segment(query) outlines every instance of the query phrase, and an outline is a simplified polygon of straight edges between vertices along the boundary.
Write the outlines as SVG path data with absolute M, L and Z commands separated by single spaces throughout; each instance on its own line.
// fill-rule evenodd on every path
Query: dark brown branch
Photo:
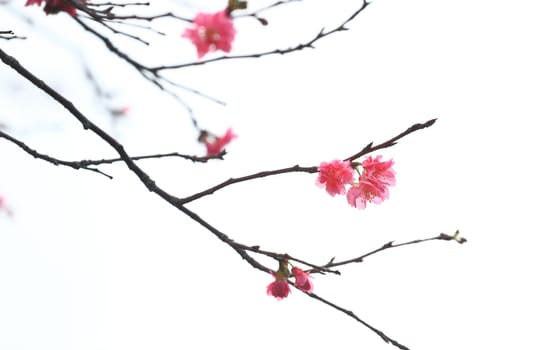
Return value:
M 170 18 L 179 20 L 184 22 L 191 23 L 193 22 L 193 20 L 188 18 L 176 15 L 172 12 L 169 12 L 165 13 L 149 16 L 129 15 L 113 15 L 113 19 L 116 20 L 126 20 L 130 19 L 135 20 L 146 21 L 150 22 L 158 19 L 165 18 Z
M 361 263 L 366 258 L 375 254 L 389 249 L 427 242 L 432 241 L 438 240 L 443 241 L 455 241 L 461 244 L 465 243 L 467 240 L 463 237 L 459 237 L 459 232 L 458 229 L 454 235 L 450 235 L 442 233 L 436 236 L 424 239 L 418 239 L 401 243 L 395 244 L 391 241 L 378 248 L 371 251 L 358 257 L 341 261 L 335 262 L 333 257 L 330 262 L 322 266 L 324 268 L 331 268 L 335 267 L 349 264 L 354 263 Z M 310 272 L 317 272 L 314 268 Z
M 115 3 L 111 2 L 101 3 L 92 2 L 90 3 L 86 3 L 86 6 L 95 7 L 105 6 L 110 7 L 108 6 L 117 7 L 138 6 L 149 6 L 151 2 L 142 2 L 122 3 Z
M 121 35 L 139 42 L 147 46 L 151 45 L 150 44 L 147 40 L 142 39 L 140 36 L 134 35 L 121 30 L 116 29 L 116 28 L 107 22 L 101 21 L 97 21 L 97 24 L 98 23 L 108 30 L 114 34 Z M 119 24 L 137 27 L 140 27 L 136 25 L 131 23 L 123 22 L 118 20 L 113 23 L 118 24 Z M 84 17 L 87 19 L 95 20 L 94 18 L 90 17 Z M 141 27 L 144 29 L 151 30 L 151 28 L 147 27 Z M 157 31 L 158 34 L 163 35 L 165 34 Z M 82 16 L 79 17 L 82 18 Z
M 219 190 L 230 185 L 242 182 L 265 177 L 287 173 L 296 172 L 315 173 L 319 170 L 316 166 L 310 167 L 303 167 L 296 165 L 291 167 L 268 171 L 264 171 L 249 175 L 237 178 L 231 178 L 217 185 L 205 190 L 190 196 L 179 199 L 180 203 L 185 204 L 193 201 L 205 196 L 210 195 Z
M 81 162 L 77 162 L 65 161 L 40 153 L 26 145 L 25 143 L 15 138 L 0 130 L 0 138 L 3 138 L 13 143 L 29 154 L 35 158 L 43 160 L 57 166 L 61 165 L 69 167 L 77 170 L 82 169 L 95 172 L 105 176 L 112 180 L 112 176 L 109 175 L 99 170 L 100 169 L 90 167 L 90 164 L 81 164 Z
M 330 269 L 326 267 L 322 267 L 308 262 L 298 258 L 293 257 L 286 253 L 284 254 L 273 252 L 268 251 L 260 249 L 260 246 L 250 246 L 235 242 L 234 245 L 238 248 L 248 251 L 267 256 L 279 261 L 283 261 L 284 260 L 289 261 L 293 261 L 311 267 L 313 271 L 320 272 L 332 273 L 340 276 L 340 271 Z
M 149 191 L 154 193 L 198 223 L 216 236 L 216 237 L 229 246 L 253 267 L 262 271 L 269 273 L 269 269 L 254 259 L 245 251 L 235 247 L 231 238 L 211 225 L 197 214 L 190 210 L 180 203 L 179 199 L 160 188 L 150 176 L 141 169 L 129 155 L 121 144 L 111 136 L 88 119 L 74 106 L 74 104 L 43 81 L 35 76 L 20 64 L 17 60 L 0 49 L 0 60 L 14 70 L 61 105 L 73 116 L 79 121 L 84 129 L 90 130 L 117 152 L 120 157 L 129 169 L 133 172 Z
M 26 39 L 26 37 L 23 37 L 15 35 L 13 31 L 9 30 L 2 30 L 4 31 L 0 31 L 0 39 L 6 40 L 21 39 Z
M 334 262 L 335 258 L 332 258 L 329 263 L 322 265 L 317 265 L 292 256 L 286 253 L 284 254 L 263 250 L 257 245 L 252 246 L 246 245 L 236 242 L 233 244 L 238 248 L 267 256 L 279 261 L 285 260 L 297 262 L 310 267 L 309 272 L 312 273 L 323 273 L 325 272 L 340 275 L 341 273 L 336 270 L 332 270 L 332 268 L 353 263 L 361 263 L 366 258 L 380 252 L 391 248 L 395 248 L 437 240 L 446 241 L 455 241 L 461 244 L 465 243 L 467 240 L 463 237 L 459 237 L 459 231 L 457 230 L 454 235 L 449 235 L 442 233 L 436 236 L 424 239 L 418 239 L 401 243 L 395 244 L 391 241 L 378 248 L 360 256 L 355 258 L 337 262 Z
M 250 16 L 253 14 L 258 14 L 277 7 L 288 4 L 294 2 L 300 2 L 303 0 L 281 0 L 268 5 L 255 11 L 251 13 L 242 14 L 236 17 L 245 16 Z
M 261 24 L 266 25 L 268 24 L 268 21 L 264 18 L 260 16 L 260 13 L 264 12 L 270 9 L 276 8 L 276 7 L 294 2 L 300 2 L 303 0 L 281 0 L 283 1 L 278 1 L 269 5 L 251 12 L 246 13 L 242 13 L 235 15 L 234 13 L 233 17 L 236 18 L 247 17 L 251 17 L 259 21 Z
M 87 31 L 101 40 L 109 50 L 117 56 L 122 59 L 135 68 L 143 75 L 148 79 L 150 79 L 146 74 L 150 72 L 150 68 L 129 57 L 129 56 L 116 47 L 111 41 L 111 40 L 95 30 L 82 21 L 80 18 L 74 17 L 72 18 Z
M 416 131 L 421 130 L 427 128 L 431 126 L 435 123 L 437 119 L 436 118 L 428 121 L 424 123 L 418 123 L 413 125 L 403 132 L 396 136 L 378 145 L 373 146 L 373 141 L 367 145 L 359 152 L 345 159 L 349 161 L 353 161 L 365 155 L 373 152 L 377 150 L 391 147 L 396 145 L 397 141 L 410 134 Z
M 411 350 L 392 338 L 386 335 L 385 333 L 374 327 L 360 318 L 353 312 L 351 310 L 345 309 L 313 293 L 309 293 L 303 292 L 308 296 L 325 304 L 347 315 L 368 328 L 382 338 L 385 342 L 403 350 Z
M 35 158 L 43 160 L 57 166 L 62 165 L 78 170 L 82 169 L 99 173 L 111 179 L 114 178 L 96 168 L 92 168 L 91 166 L 106 164 L 110 164 L 123 161 L 123 158 L 118 158 L 95 160 L 67 161 L 63 160 L 38 152 L 27 145 L 23 142 L 4 132 L 0 128 L 0 137 L 5 139 L 16 145 L 24 151 Z M 205 163 L 214 159 L 223 159 L 223 155 L 227 154 L 223 151 L 218 154 L 211 156 L 206 156 L 202 157 L 190 155 L 182 154 L 175 152 L 170 153 L 136 156 L 131 157 L 132 160 L 140 160 L 155 159 L 175 157 L 181 158 L 195 162 Z
M 167 93 L 176 99 L 188 112 L 193 125 L 196 129 L 200 130 L 192 109 L 181 97 L 163 85 L 167 84 L 179 88 L 192 94 L 197 95 L 219 104 L 223 104 L 223 102 L 215 98 L 209 96 L 199 91 L 177 83 L 173 83 L 169 80 L 159 75 L 159 72 L 143 64 L 132 58 L 113 44 L 111 40 L 89 26 L 76 16 L 72 18 L 87 31 L 102 41 L 108 49 L 111 52 L 126 62 L 140 73 L 143 77 L 161 90 Z
M 227 152 L 223 151 L 218 154 L 211 156 L 205 156 L 203 157 L 183 154 L 175 152 L 161 154 L 145 155 L 139 156 L 135 156 L 129 157 L 133 160 L 138 160 L 157 159 L 162 158 L 177 157 L 181 158 L 195 162 L 205 163 L 211 160 L 216 159 L 223 159 L 223 157 Z M 90 160 L 86 160 L 78 161 L 82 165 L 93 165 L 110 164 L 123 161 L 123 158 L 111 158 L 113 159 Z
M 95 20 L 101 23 L 109 22 L 112 23 L 121 23 L 120 20 L 134 20 L 151 22 L 152 21 L 163 18 L 171 18 L 186 22 L 191 23 L 191 19 L 176 15 L 171 12 L 148 16 L 141 16 L 134 14 L 124 15 L 120 15 L 113 13 L 114 9 L 117 7 L 150 6 L 149 2 L 118 3 L 106 2 L 108 3 L 78 3 L 73 0 L 63 0 L 70 3 L 80 11 L 85 13 Z

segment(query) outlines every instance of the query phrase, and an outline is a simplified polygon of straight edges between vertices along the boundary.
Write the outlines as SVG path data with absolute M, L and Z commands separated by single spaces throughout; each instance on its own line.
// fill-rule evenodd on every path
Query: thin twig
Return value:
M 113 177 L 103 172 L 96 168 L 89 167 L 90 164 L 85 165 L 78 162 L 65 161 L 40 153 L 26 145 L 25 143 L 0 130 L 0 138 L 3 138 L 13 143 L 35 158 L 43 160 L 57 166 L 61 165 L 69 167 L 78 170 L 82 169 L 95 172 L 107 177 L 107 178 L 112 179 Z
M 94 160 L 66 161 L 38 152 L 27 145 L 23 142 L 4 132 L 0 128 L 0 137 L 5 139 L 16 145 L 24 151 L 35 158 L 43 160 L 57 166 L 61 165 L 72 168 L 77 170 L 82 169 L 96 172 L 109 178 L 110 179 L 114 178 L 96 168 L 92 168 L 91 166 L 116 163 L 117 162 L 122 162 L 123 158 L 117 158 Z M 176 152 L 137 156 L 130 157 L 133 160 L 140 160 L 155 159 L 175 157 L 181 158 L 195 162 L 205 163 L 214 159 L 223 159 L 223 157 L 226 153 L 225 150 L 215 155 L 203 157 L 183 154 Z
M 467 241 L 464 237 L 459 237 L 459 232 L 458 229 L 454 235 L 450 235 L 442 233 L 436 236 L 424 239 L 418 239 L 401 243 L 394 244 L 394 241 L 391 241 L 378 248 L 371 251 L 358 257 L 341 261 L 335 262 L 333 257 L 330 262 L 322 266 L 324 268 L 331 268 L 335 267 L 349 264 L 354 263 L 361 263 L 366 258 L 380 252 L 388 249 L 400 247 L 432 241 L 436 240 L 445 241 L 455 241 L 461 244 L 465 243 Z M 310 272 L 317 272 L 314 268 Z
M 323 303 L 347 315 L 368 328 L 382 338 L 385 342 L 403 350 L 410 350 L 409 348 L 403 345 L 394 339 L 388 336 L 383 332 L 368 323 L 360 318 L 352 311 L 341 307 L 323 298 L 316 294 L 312 293 L 308 293 L 304 292 L 306 294 L 310 297 Z
M 259 21 L 261 24 L 266 25 L 268 24 L 268 21 L 264 18 L 259 15 L 261 13 L 266 11 L 270 9 L 276 8 L 276 7 L 294 2 L 300 2 L 303 0 L 281 0 L 283 1 L 278 1 L 269 5 L 251 12 L 242 13 L 238 14 L 237 15 L 233 14 L 233 18 L 249 17 L 251 17 Z
M 418 123 L 413 125 L 403 132 L 396 136 L 378 145 L 373 146 L 373 141 L 367 145 L 359 152 L 345 159 L 349 161 L 353 161 L 362 156 L 373 152 L 377 150 L 391 147 L 397 144 L 397 141 L 410 134 L 416 131 L 421 130 L 427 128 L 431 126 L 435 123 L 437 119 L 435 118 L 423 123 Z
M 1 31 L 0 32 L 0 39 L 6 40 L 21 39 L 26 39 L 26 37 L 19 36 L 15 35 L 13 31 L 11 30 L 3 30 Z
M 231 178 L 217 185 L 195 194 L 187 197 L 181 198 L 180 201 L 183 205 L 184 204 L 191 202 L 205 196 L 210 195 L 219 190 L 230 185 L 242 182 L 265 177 L 287 173 L 296 172 L 315 173 L 319 170 L 316 166 L 310 167 L 303 167 L 296 165 L 291 167 L 268 171 L 264 171 L 249 175 L 237 178 Z
M 293 261 L 310 267 L 317 272 L 321 272 L 332 273 L 337 275 L 341 275 L 339 271 L 330 269 L 326 267 L 319 266 L 298 258 L 296 258 L 286 253 L 284 254 L 263 250 L 258 246 L 250 246 L 235 242 L 234 245 L 239 248 L 245 250 L 253 252 L 259 254 L 267 256 L 279 261 L 285 260 L 289 261 Z
M 162 158 L 177 157 L 181 158 L 195 162 L 205 163 L 211 160 L 216 159 L 223 159 L 223 157 L 227 152 L 223 151 L 213 156 L 203 156 L 203 157 L 191 155 L 182 154 L 177 152 L 158 154 L 135 156 L 129 157 L 133 160 L 138 160 L 157 159 Z M 123 161 L 123 158 L 111 158 L 113 159 L 90 160 L 83 160 L 79 161 L 80 164 L 85 165 L 91 165 L 110 164 Z

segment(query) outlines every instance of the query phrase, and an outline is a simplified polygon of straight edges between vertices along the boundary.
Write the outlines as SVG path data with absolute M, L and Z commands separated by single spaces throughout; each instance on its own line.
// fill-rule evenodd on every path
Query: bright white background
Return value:
M 315 186 L 315 175 L 291 174 L 235 185 L 189 205 L 209 222 L 241 242 L 295 255 L 320 264 L 335 256 L 342 259 L 358 256 L 391 240 L 402 241 L 460 230 L 469 243 L 435 242 L 380 253 L 361 264 L 341 268 L 342 276 L 315 276 L 315 292 L 348 309 L 412 349 L 534 349 L 535 299 L 535 168 L 534 164 L 537 73 L 535 42 L 537 5 L 532 0 L 409 1 L 377 0 L 344 31 L 318 43 L 316 49 L 284 56 L 221 63 L 170 73 L 176 80 L 228 102 L 225 108 L 185 93 L 203 127 L 219 133 L 231 125 L 240 137 L 228 147 L 227 159 L 204 165 L 176 159 L 139 162 L 162 187 L 179 196 L 188 195 L 234 176 L 298 164 L 308 166 L 354 154 L 370 141 L 382 142 L 417 122 L 438 118 L 437 125 L 403 139 L 398 146 L 379 153 L 394 159 L 398 183 L 387 202 L 362 211 L 349 207 L 343 197 L 332 198 Z M 278 302 L 264 293 L 271 277 L 256 271 L 204 229 L 151 194 L 121 165 L 100 167 L 115 178 L 54 166 L 31 158 L 7 142 L 0 142 L 0 191 L 15 211 L 13 219 L 0 214 L 0 349 L 203 349 L 212 348 L 261 349 L 286 348 L 391 349 L 380 338 L 348 317 L 295 291 L 287 300 Z M 66 15 L 45 16 L 38 7 L 24 8 L 21 2 L 0 8 L 1 27 L 29 37 L 24 41 L 0 41 L 1 47 L 71 100 L 93 120 L 117 137 L 131 154 L 176 152 L 204 154 L 186 114 L 170 97 L 162 94 L 108 53 L 100 42 L 80 30 Z M 116 156 L 100 140 L 81 129 L 67 112 L 5 67 L 0 67 L 0 119 L 11 133 L 44 153 L 70 160 Z M 264 28 L 248 18 L 238 21 L 234 53 L 255 52 L 307 41 L 324 26 L 331 28 L 352 12 L 358 2 L 308 0 L 265 13 L 270 25 Z M 180 36 L 185 26 L 165 20 L 170 36 L 165 40 L 149 34 L 156 54 L 121 38 L 117 41 L 144 62 L 177 63 L 195 59 L 194 48 Z M 112 121 L 82 73 L 82 59 L 92 67 L 102 84 L 117 94 L 110 104 L 131 106 L 131 114 L 120 121 Z M 223 8 L 224 1 L 176 3 L 186 14 Z M 31 16 L 33 24 L 24 21 L 20 15 Z M 263 3 L 251 1 L 252 10 Z M 163 9 L 173 4 L 157 3 Z

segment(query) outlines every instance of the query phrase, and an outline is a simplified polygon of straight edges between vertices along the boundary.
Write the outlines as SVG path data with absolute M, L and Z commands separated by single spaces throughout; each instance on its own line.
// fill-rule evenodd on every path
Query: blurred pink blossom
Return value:
M 215 136 L 210 134 L 206 132 L 202 132 L 202 136 L 200 136 L 200 142 L 204 143 L 207 149 L 207 156 L 215 155 L 219 153 L 224 150 L 224 149 L 233 139 L 237 138 L 237 136 L 230 127 L 223 136 Z
M 131 108 L 128 106 L 121 106 L 123 107 L 109 108 L 109 110 L 114 117 L 121 117 L 125 116 L 129 113 Z
M 56 14 L 62 11 L 66 12 L 73 16 L 77 15 L 76 14 L 76 9 L 74 6 L 63 0 L 27 0 L 25 6 L 27 6 L 35 4 L 39 6 L 45 1 L 45 5 L 44 10 L 46 14 Z M 86 0 L 79 0 L 82 2 L 86 2 Z
M 272 275 L 275 277 L 275 281 L 271 283 L 267 286 L 267 295 L 273 296 L 279 300 L 281 300 L 289 295 L 290 289 L 287 278 L 278 272 Z
M 299 289 L 305 292 L 309 293 L 313 291 L 313 286 L 309 272 L 305 272 L 301 269 L 297 267 L 293 267 L 292 272 L 295 277 L 295 286 Z
M 207 13 L 198 13 L 194 19 L 192 28 L 187 28 L 182 36 L 191 40 L 197 50 L 198 58 L 200 59 L 210 51 L 220 50 L 224 52 L 230 52 L 232 43 L 236 33 L 233 22 L 226 10 L 221 11 L 213 14 Z M 29 0 L 33 1 L 37 0 Z

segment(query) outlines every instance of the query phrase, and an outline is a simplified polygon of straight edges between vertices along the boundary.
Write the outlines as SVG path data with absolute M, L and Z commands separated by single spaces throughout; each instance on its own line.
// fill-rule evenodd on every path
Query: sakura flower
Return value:
M 213 135 L 206 131 L 202 131 L 200 138 L 199 137 L 200 142 L 204 143 L 207 149 L 207 156 L 215 155 L 221 152 L 231 141 L 237 137 L 237 136 L 230 127 L 223 136 L 218 137 Z
M 392 168 L 393 164 L 393 160 L 382 162 L 381 160 L 382 156 L 378 155 L 374 159 L 370 156 L 362 163 L 363 171 L 362 177 L 367 178 L 373 178 L 379 181 L 388 186 L 392 186 L 395 185 L 395 172 Z
M 295 278 L 295 286 L 299 289 L 305 292 L 309 293 L 313 291 L 313 285 L 310 279 L 309 272 L 305 272 L 301 269 L 297 267 L 293 267 L 292 272 Z
M 361 209 L 365 209 L 367 202 L 371 202 L 378 204 L 389 198 L 389 193 L 388 186 L 392 186 L 395 185 L 395 172 L 392 168 L 393 162 L 392 160 L 384 162 L 381 161 L 381 156 L 377 156 L 376 158 L 368 157 L 362 164 L 363 172 L 359 179 L 358 183 L 353 184 L 351 188 L 347 192 L 347 199 L 349 204 L 354 207 Z
M 73 16 L 77 15 L 76 14 L 76 7 L 67 2 L 63 0 L 27 0 L 25 6 L 27 6 L 35 4 L 39 6 L 45 1 L 45 5 L 44 10 L 46 14 L 56 14 L 63 11 L 68 13 Z M 82 2 L 86 2 L 86 0 L 79 0 Z
M 182 36 L 191 40 L 197 50 L 198 58 L 200 59 L 210 51 L 220 50 L 226 52 L 230 52 L 232 43 L 236 33 L 233 22 L 226 10 L 221 11 L 213 14 L 207 13 L 200 13 L 195 16 L 193 23 L 193 28 L 187 28 Z
M 354 171 L 350 162 L 348 161 L 332 160 L 334 161 L 328 163 L 322 162 L 319 167 L 319 174 L 316 182 L 318 186 L 322 187 L 324 185 L 328 193 L 332 196 L 345 193 L 345 185 L 354 183 Z
M 282 274 L 278 272 L 272 274 L 275 278 L 275 281 L 271 283 L 267 286 L 267 294 L 275 297 L 276 299 L 281 300 L 289 295 L 290 291 L 289 284 L 287 278 Z
M 350 205 L 359 209 L 366 209 L 366 202 L 372 202 L 376 204 L 380 204 L 384 200 L 388 199 L 389 195 L 388 189 L 384 184 L 373 179 L 365 180 L 367 179 L 361 179 L 358 183 L 354 184 L 347 192 L 347 200 Z

